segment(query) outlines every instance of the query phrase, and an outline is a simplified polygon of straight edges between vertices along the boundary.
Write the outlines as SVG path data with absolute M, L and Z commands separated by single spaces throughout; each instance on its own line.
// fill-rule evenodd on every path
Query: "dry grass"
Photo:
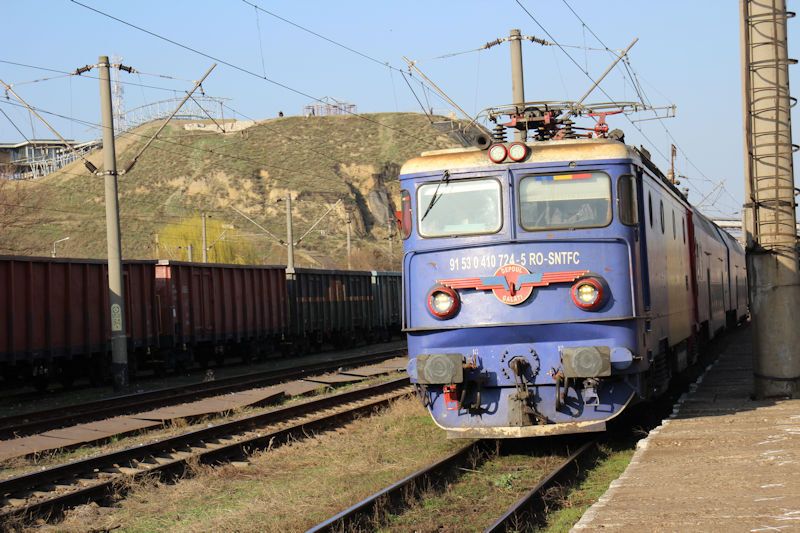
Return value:
M 251 456 L 247 464 L 229 464 L 219 467 L 195 466 L 191 477 L 173 485 L 160 484 L 136 488 L 112 511 L 96 509 L 89 517 L 85 508 L 70 512 L 65 521 L 52 529 L 60 531 L 84 531 L 88 528 L 119 528 L 123 531 L 180 531 L 189 532 L 222 531 L 302 531 L 360 500 L 390 483 L 451 452 L 460 443 L 446 440 L 416 399 L 406 398 L 397 401 L 380 414 L 359 419 L 339 429 Z

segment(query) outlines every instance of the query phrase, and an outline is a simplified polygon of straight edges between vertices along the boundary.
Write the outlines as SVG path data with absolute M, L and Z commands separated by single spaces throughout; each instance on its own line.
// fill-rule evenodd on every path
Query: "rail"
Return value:
M 148 444 L 136 446 L 18 476 L 0 482 L 0 523 L 13 520 L 27 520 L 42 516 L 56 516 L 67 507 L 101 500 L 112 494 L 124 493 L 125 481 L 156 475 L 161 477 L 180 474 L 187 468 L 187 461 L 216 464 L 247 456 L 252 451 L 280 445 L 290 439 L 300 439 L 315 431 L 343 423 L 370 412 L 412 392 L 407 377 L 311 400 L 236 420 L 162 439 Z
M 32 412 L 0 418 L 0 439 L 6 439 L 34 434 L 71 425 L 90 422 L 141 411 L 232 392 L 279 383 L 285 381 L 306 377 L 313 373 L 329 371 L 341 368 L 350 368 L 356 365 L 381 361 L 407 353 L 394 349 L 313 364 L 305 365 L 301 368 L 273 370 L 221 379 L 213 381 L 114 397 L 58 408 Z
M 538 484 L 516 502 L 496 521 L 484 530 L 484 533 L 499 533 L 518 530 L 517 525 L 521 523 L 532 523 L 541 522 L 547 511 L 547 502 L 545 496 L 550 488 L 562 483 L 568 485 L 568 479 L 575 476 L 581 467 L 591 459 L 597 449 L 597 441 L 592 440 L 584 444 L 549 474 L 540 480 Z
M 434 486 L 444 486 L 451 474 L 474 460 L 488 457 L 489 441 L 481 440 L 469 443 L 443 459 L 421 469 L 364 499 L 349 508 L 309 529 L 308 533 L 368 530 L 375 527 L 374 521 L 381 513 L 396 512 L 403 508 L 408 501 L 412 501 Z M 570 477 L 574 477 L 582 466 L 587 464 L 597 449 L 597 441 L 591 440 L 582 445 L 548 474 L 533 488 L 517 501 L 499 518 L 484 531 L 493 533 L 518 530 L 519 523 L 542 523 L 547 509 L 546 495 L 551 488 L 561 483 L 568 485 Z

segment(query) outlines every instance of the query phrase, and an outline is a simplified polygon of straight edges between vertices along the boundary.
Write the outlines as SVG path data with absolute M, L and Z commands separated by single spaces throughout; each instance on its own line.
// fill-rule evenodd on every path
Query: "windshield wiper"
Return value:
M 448 170 L 444 170 L 443 174 L 438 183 L 431 199 L 420 221 L 424 221 L 426 217 L 436 203 L 441 197 L 438 193 L 439 188 L 443 182 L 447 184 L 449 183 L 450 175 Z

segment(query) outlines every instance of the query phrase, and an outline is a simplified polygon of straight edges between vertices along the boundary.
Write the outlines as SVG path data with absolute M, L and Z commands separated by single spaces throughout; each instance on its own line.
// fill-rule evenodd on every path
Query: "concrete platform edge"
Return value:
M 641 456 L 649 445 L 649 441 L 653 438 L 673 419 L 677 417 L 683 404 L 691 393 L 695 392 L 706 376 L 716 363 L 716 361 L 707 366 L 703 372 L 690 387 L 689 392 L 682 394 L 673 406 L 672 413 L 658 426 L 649 432 L 645 438 L 637 442 L 636 450 L 624 472 L 615 480 L 611 482 L 607 490 L 593 505 L 589 507 L 578 522 L 570 529 L 570 533 L 595 529 L 594 521 L 599 511 L 605 507 L 608 501 L 613 498 L 618 487 L 629 477 L 631 470 L 636 468 L 641 462 Z

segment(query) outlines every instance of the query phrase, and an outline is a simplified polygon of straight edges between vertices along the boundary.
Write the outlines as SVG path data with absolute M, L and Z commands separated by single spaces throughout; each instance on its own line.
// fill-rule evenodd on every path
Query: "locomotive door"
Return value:
M 647 215 L 652 216 L 652 213 L 645 213 L 645 196 L 643 187 L 642 170 L 637 168 L 636 190 L 639 201 L 637 201 L 638 213 L 638 228 L 640 243 L 640 257 L 642 292 L 643 303 L 645 311 L 650 311 L 651 307 L 649 261 L 647 250 Z M 652 209 L 651 205 L 646 209 Z

